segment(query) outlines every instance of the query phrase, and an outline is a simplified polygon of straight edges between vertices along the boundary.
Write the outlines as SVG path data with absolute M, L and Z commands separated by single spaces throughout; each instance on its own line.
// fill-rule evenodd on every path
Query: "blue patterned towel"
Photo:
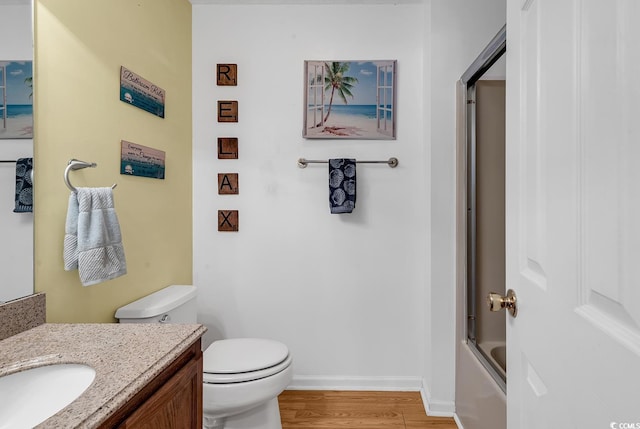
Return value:
M 331 214 L 351 213 L 355 207 L 356 197 L 356 159 L 329 159 L 329 192 Z
M 13 211 L 17 213 L 33 212 L 33 197 L 32 193 L 33 191 L 32 187 L 33 185 L 32 178 L 33 158 L 19 158 L 16 162 L 16 178 L 15 201 L 15 207 Z

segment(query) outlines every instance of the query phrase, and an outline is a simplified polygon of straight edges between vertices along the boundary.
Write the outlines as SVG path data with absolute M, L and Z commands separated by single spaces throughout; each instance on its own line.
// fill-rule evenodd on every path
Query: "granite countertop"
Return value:
M 0 341 L 0 376 L 46 364 L 67 363 L 77 363 L 89 365 L 96 371 L 95 379 L 86 391 L 72 403 L 37 427 L 42 428 L 94 428 L 122 406 L 175 359 L 201 337 L 206 328 L 198 324 L 106 324 L 44 324 Z

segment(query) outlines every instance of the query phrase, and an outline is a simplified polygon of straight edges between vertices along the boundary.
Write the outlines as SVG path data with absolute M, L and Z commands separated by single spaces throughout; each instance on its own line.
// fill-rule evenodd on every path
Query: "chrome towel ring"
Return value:
M 69 180 L 69 170 L 75 170 L 87 168 L 93 168 L 97 167 L 97 163 L 91 163 L 75 159 L 71 159 L 68 163 L 64 173 L 64 180 L 67 187 L 73 192 L 77 192 L 77 189 L 73 186 L 71 184 Z M 113 183 L 112 189 L 118 185 Z

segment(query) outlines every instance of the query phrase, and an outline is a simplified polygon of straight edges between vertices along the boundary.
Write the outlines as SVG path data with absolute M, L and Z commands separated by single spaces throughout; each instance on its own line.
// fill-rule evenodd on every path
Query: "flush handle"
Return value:
M 169 323 L 170 321 L 170 316 L 168 314 L 164 314 L 160 320 L 159 319 L 159 323 Z
M 511 289 L 509 289 L 506 296 L 501 296 L 500 294 L 492 292 L 488 295 L 487 299 L 487 303 L 490 311 L 495 312 L 499 311 L 502 309 L 506 308 L 514 319 L 517 315 L 517 298 L 515 292 Z

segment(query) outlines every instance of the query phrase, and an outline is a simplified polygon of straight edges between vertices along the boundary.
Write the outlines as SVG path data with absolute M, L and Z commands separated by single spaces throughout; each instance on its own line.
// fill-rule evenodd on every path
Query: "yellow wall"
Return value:
M 188 0 L 36 0 L 34 4 L 35 28 L 35 194 L 35 291 L 47 293 L 47 322 L 112 322 L 115 308 L 170 284 L 190 284 L 192 280 L 192 223 L 191 5 Z M 97 163 L 99 167 L 71 172 L 70 179 L 74 186 L 106 186 L 116 183 L 115 204 L 121 227 L 128 268 L 126 276 L 88 287 L 80 285 L 77 271 L 64 272 L 62 253 L 65 221 L 69 191 L 63 181 L 64 168 L 71 157 Z M 160 118 L 119 100 L 119 66 L 124 66 L 166 90 L 165 119 Z M 120 140 L 124 140 L 166 151 L 166 180 L 120 175 Z

